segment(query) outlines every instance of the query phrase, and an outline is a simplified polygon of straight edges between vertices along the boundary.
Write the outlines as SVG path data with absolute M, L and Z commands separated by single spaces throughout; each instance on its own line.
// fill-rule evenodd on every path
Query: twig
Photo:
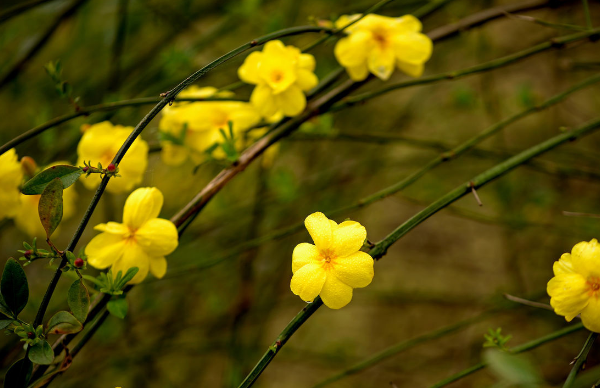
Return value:
M 539 308 L 551 311 L 553 311 L 553 309 L 550 305 L 543 303 L 536 302 L 521 298 L 505 293 L 504 295 L 506 299 L 507 299 L 516 303 L 532 307 Z
M 596 218 L 600 218 L 600 214 L 587 213 L 577 212 L 563 211 L 562 214 L 566 216 L 577 217 L 583 217 Z
M 585 368 L 585 364 L 587 360 L 588 355 L 598 334 L 598 333 L 591 332 L 584 344 L 582 349 L 572 364 L 574 364 L 562 388 L 568 388 L 572 387 L 574 382 L 577 375 L 580 370 Z

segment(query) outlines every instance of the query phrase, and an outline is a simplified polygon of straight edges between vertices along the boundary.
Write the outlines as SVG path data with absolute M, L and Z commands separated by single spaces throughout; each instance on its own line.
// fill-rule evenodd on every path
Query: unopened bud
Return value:
M 116 166 L 112 163 L 108 165 L 107 170 L 107 171 L 113 173 L 111 172 L 115 172 L 116 168 Z
M 29 339 L 33 339 L 35 338 L 35 334 L 33 332 L 29 332 L 28 331 L 27 336 Z
M 25 251 L 24 255 L 28 260 L 33 254 L 33 250 L 30 249 Z
M 74 265 L 78 268 L 84 267 L 83 266 L 84 264 L 84 260 L 81 258 L 76 258 L 74 261 Z
M 23 172 L 26 177 L 33 177 L 36 173 L 38 167 L 34 159 L 28 156 L 25 156 L 21 158 L 21 167 Z
M 82 170 L 85 174 L 89 169 L 89 168 L 90 167 L 86 166 L 82 168 Z

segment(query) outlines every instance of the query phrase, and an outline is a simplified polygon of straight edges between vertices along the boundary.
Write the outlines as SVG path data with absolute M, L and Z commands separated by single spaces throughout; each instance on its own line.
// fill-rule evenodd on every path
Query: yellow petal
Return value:
M 333 240 L 331 248 L 337 257 L 344 257 L 352 254 L 360 250 L 366 238 L 366 229 L 360 223 L 353 221 L 344 221 L 335 229 L 333 231 Z
M 600 332 L 600 302 L 597 297 L 591 297 L 588 304 L 581 313 L 581 318 L 584 326 L 589 330 L 597 333 Z
M 412 15 L 405 15 L 395 19 L 395 23 L 397 30 L 404 33 L 413 32 L 420 32 L 422 29 L 422 23 L 417 18 Z
M 268 42 L 264 45 L 263 53 L 267 56 L 287 56 L 288 54 L 288 50 L 287 52 L 286 47 L 281 40 L 273 40 Z
M 353 15 L 343 15 L 338 18 L 335 23 L 335 27 L 338 29 L 341 29 L 345 27 L 363 15 L 359 14 L 355 14 Z M 352 30 L 347 29 L 344 31 L 349 32 Z M 353 27 L 357 25 L 357 23 L 356 23 L 350 27 Z
M 371 283 L 374 275 L 374 261 L 371 256 L 364 252 L 360 252 L 360 251 L 346 257 L 336 259 L 334 264 L 333 271 L 338 278 L 339 279 L 346 284 L 354 288 L 360 288 L 365 287 Z
M 394 53 L 391 49 L 383 49 L 379 47 L 375 47 L 370 51 L 368 58 L 368 67 L 371 73 L 383 80 L 388 80 L 392 73 L 394 69 L 395 62 Z
M 321 265 L 311 263 L 305 265 L 295 272 L 291 280 L 290 287 L 294 294 L 300 296 L 301 299 L 307 302 L 312 302 L 320 293 L 327 276 L 325 271 Z
M 121 236 L 121 238 L 129 233 L 130 229 L 125 225 L 120 223 L 113 222 L 109 222 L 105 224 L 104 223 L 96 225 L 94 229 L 99 231 L 104 232 L 115 235 Z
M 401 61 L 397 61 L 397 67 L 402 71 L 410 76 L 415 77 L 420 77 L 423 73 L 424 69 L 424 65 L 422 64 L 413 64 L 406 62 Z
M 323 213 L 319 212 L 315 212 L 307 217 L 305 220 L 305 225 L 315 244 L 319 250 L 326 250 L 331 246 L 333 238 L 332 227 L 330 221 Z
M 299 58 L 298 63 L 299 68 L 313 72 L 316 66 L 316 62 L 314 56 L 310 54 L 300 54 Z
M 334 48 L 334 54 L 338 62 L 345 67 L 354 67 L 359 65 L 366 61 L 368 54 L 373 46 L 372 35 L 369 31 L 357 31 L 346 37 L 339 40 Z
M 407 62 L 413 64 L 422 64 L 430 58 L 432 51 L 432 42 L 430 38 L 423 34 L 419 33 L 410 33 L 408 34 L 395 35 L 394 40 L 394 52 L 397 59 L 403 62 Z
M 578 274 L 564 274 L 553 277 L 548 283 L 547 291 L 551 298 L 550 304 L 554 308 L 555 313 L 564 316 L 569 322 L 582 311 L 586 306 L 590 298 L 587 294 L 586 287 L 586 279 Z
M 306 98 L 304 94 L 300 88 L 292 84 L 288 89 L 281 93 L 274 96 L 275 101 L 278 108 L 287 116 L 295 116 L 299 114 L 303 111 L 306 106 Z
M 161 143 L 161 159 L 166 165 L 171 166 L 177 166 L 182 164 L 188 159 L 189 155 L 189 151 L 183 146 L 177 145 L 170 142 L 165 141 Z
M 144 251 L 141 246 L 135 243 L 130 242 L 125 244 L 122 255 L 119 259 L 115 261 L 112 267 L 112 272 L 115 277 L 120 270 L 123 275 L 132 267 L 138 267 L 138 272 L 128 284 L 137 284 L 143 281 L 146 277 L 149 271 L 150 263 L 150 258 Z
M 554 262 L 553 267 L 553 271 L 555 276 L 559 275 L 560 274 L 567 274 L 574 273 L 573 265 L 572 260 L 571 254 L 567 253 L 564 253 L 558 261 Z
M 155 218 L 147 221 L 136 231 L 135 238 L 140 246 L 150 255 L 155 256 L 164 256 L 173 252 L 178 247 L 178 234 L 176 226 L 169 220 Z
M 353 293 L 352 287 L 344 283 L 333 274 L 330 271 L 325 282 L 320 293 L 321 298 L 326 306 L 332 309 L 339 309 L 347 305 L 351 301 Z
M 165 258 L 166 257 L 156 257 L 150 256 L 150 271 L 155 278 L 160 279 L 166 274 L 167 268 L 167 262 Z
M 302 267 L 306 265 L 312 263 L 317 265 L 320 257 L 318 248 L 314 245 L 307 243 L 302 243 L 297 245 L 294 249 L 292 256 L 292 268 L 293 274 Z
M 571 253 L 574 271 L 585 277 L 591 276 L 600 277 L 600 245 L 596 239 L 593 239 L 589 242 L 580 242 L 574 246 Z
M 241 67 L 238 70 L 238 75 L 241 80 L 247 83 L 253 84 L 257 84 L 261 81 L 258 75 L 258 70 L 262 56 L 262 52 L 256 51 L 250 54 L 245 60 Z
M 116 260 L 120 258 L 124 251 L 126 240 L 121 237 L 122 236 L 106 233 L 101 233 L 93 238 L 88 244 L 85 249 L 85 253 L 88 258 L 88 263 L 95 268 L 102 269 L 106 268 L 113 264 Z
M 132 192 L 127 199 L 124 208 L 123 220 L 125 225 L 134 230 L 139 228 L 147 221 L 154 218 L 157 218 L 163 205 L 163 195 L 157 188 L 151 187 L 149 188 L 140 188 Z
M 354 67 L 347 67 L 346 69 L 348 73 L 350 78 L 354 81 L 361 81 L 367 78 L 369 71 L 366 61 L 362 63 L 361 64 Z
M 298 69 L 297 75 L 297 79 L 295 84 L 302 90 L 307 91 L 315 87 L 318 83 L 318 79 L 316 75 L 312 72 L 307 70 L 302 69 Z
M 250 97 L 250 101 L 256 108 L 263 117 L 269 117 L 274 115 L 278 112 L 278 108 L 273 97 L 273 93 L 270 87 L 266 85 L 257 85 L 254 89 Z

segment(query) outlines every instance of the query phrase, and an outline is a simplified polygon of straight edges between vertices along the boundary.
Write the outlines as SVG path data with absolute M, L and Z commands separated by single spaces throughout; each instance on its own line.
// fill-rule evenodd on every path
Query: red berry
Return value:
M 109 172 L 114 172 L 116 170 L 116 166 L 112 163 L 108 165 L 107 170 Z
M 33 254 L 33 250 L 30 249 L 25 251 L 24 255 L 28 260 Z
M 35 334 L 32 332 L 28 332 L 27 335 L 28 338 L 31 339 L 35 338 Z
M 84 264 L 84 263 L 83 259 L 79 258 L 76 258 L 74 262 L 74 265 L 79 268 L 81 268 Z
M 86 166 L 82 168 L 82 170 L 85 174 L 89 169 L 89 167 Z

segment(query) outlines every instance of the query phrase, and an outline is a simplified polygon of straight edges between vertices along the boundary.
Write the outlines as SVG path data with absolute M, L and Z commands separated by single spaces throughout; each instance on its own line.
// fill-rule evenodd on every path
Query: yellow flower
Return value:
M 134 128 L 115 125 L 106 121 L 88 126 L 78 145 L 78 158 L 77 165 L 83 166 L 85 162 L 91 161 L 92 166 L 96 166 L 99 161 L 105 169 L 109 165 L 120 148 Z M 114 193 L 121 193 L 128 192 L 141 182 L 148 163 L 148 144 L 138 137 L 133 143 L 118 166 L 120 177 L 112 178 L 107 187 L 107 191 Z M 93 189 L 97 187 L 101 180 L 99 174 L 93 174 L 81 180 L 86 188 Z
M 0 156 L 0 220 L 5 219 L 3 218 L 14 216 L 19 206 L 20 200 L 20 195 L 19 186 L 23 179 L 23 173 L 15 150 L 14 148 L 9 150 Z
M 301 113 L 306 105 L 306 98 L 303 92 L 311 89 L 317 85 L 318 79 L 313 72 L 315 67 L 315 58 L 309 54 L 304 54 L 297 48 L 293 46 L 286 46 L 279 40 L 266 42 L 263 52 L 256 51 L 250 54 L 238 70 L 239 77 L 245 82 L 257 85 L 253 90 L 250 101 L 259 111 L 263 117 L 269 118 L 279 113 L 288 116 L 295 116 Z
M 548 282 L 547 291 L 551 298 L 550 303 L 556 314 L 564 316 L 567 321 L 571 321 L 575 317 L 580 314 L 584 326 L 591 331 L 600 332 L 600 245 L 595 238 L 588 242 L 581 242 L 575 245 L 570 254 L 566 253 L 561 256 L 560 260 L 554 263 L 553 270 L 555 276 Z
M 417 77 L 423 73 L 424 63 L 430 58 L 432 51 L 432 42 L 430 38 L 420 32 L 422 28 L 421 22 L 412 15 L 407 15 L 397 18 L 388 17 L 374 14 L 368 14 L 362 19 L 348 27 L 345 31 L 348 35 L 337 42 L 334 51 L 336 58 L 341 65 L 345 67 L 351 78 L 356 81 L 363 81 L 370 72 L 382 80 L 388 80 L 396 66 L 410 76 Z M 360 15 L 341 16 L 336 23 L 336 28 L 341 28 L 360 17 Z
M 164 163 L 172 166 L 182 164 L 190 157 L 197 164 L 205 160 L 206 156 L 205 151 L 216 143 L 222 143 L 223 139 L 220 129 L 228 133 L 228 124 L 231 120 L 234 133 L 241 140 L 241 133 L 260 122 L 260 117 L 251 104 L 237 101 L 203 101 L 201 102 L 183 102 L 177 103 L 172 107 L 165 107 L 159 126 L 163 140 L 161 141 L 162 151 L 161 157 Z M 216 88 L 194 88 L 190 91 L 182 92 L 179 96 L 186 97 L 208 97 L 214 95 L 222 97 L 232 96 L 231 92 L 220 92 L 215 94 Z M 222 159 L 225 155 L 221 148 L 217 148 L 212 155 Z
M 98 269 L 104 269 L 111 266 L 114 277 L 120 270 L 124 274 L 129 268 L 138 267 L 139 271 L 130 283 L 135 284 L 139 283 L 145 279 L 149 271 L 157 278 L 161 278 L 165 275 L 167 267 L 165 256 L 173 252 L 178 247 L 178 233 L 174 224 L 169 220 L 157 218 L 163 205 L 163 195 L 157 188 L 139 188 L 131 193 L 127 199 L 124 208 L 123 223 L 110 222 L 97 225 L 95 229 L 103 232 L 92 239 L 85 249 L 89 264 Z
M 38 207 L 41 195 L 28 195 L 20 194 L 19 205 L 13 218 L 17 228 L 31 237 L 37 237 L 42 240 L 46 240 L 46 233 L 39 218 Z M 76 201 L 78 196 L 73 185 L 63 191 L 63 222 L 75 214 L 76 206 Z M 54 232 L 53 236 L 57 236 L 60 232 L 61 226 Z M 62 165 L 67 163 L 58 163 Z
M 370 284 L 374 275 L 374 261 L 370 255 L 359 250 L 362 246 L 366 238 L 366 230 L 360 223 L 353 221 L 345 221 L 340 224 L 328 219 L 323 213 L 317 212 L 308 216 L 305 221 L 305 225 L 315 244 L 303 243 L 297 245 L 293 251 L 292 264 L 293 276 L 291 282 L 291 289 L 293 293 L 300 296 L 305 302 L 310 302 L 320 295 L 325 305 L 333 309 L 338 309 L 348 304 L 352 298 L 353 288 L 362 288 Z

